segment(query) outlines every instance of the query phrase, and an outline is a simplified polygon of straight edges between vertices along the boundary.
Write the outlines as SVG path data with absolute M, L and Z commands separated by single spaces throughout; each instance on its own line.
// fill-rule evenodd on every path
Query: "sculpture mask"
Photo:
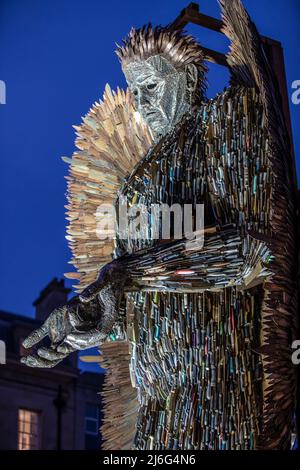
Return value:
M 136 105 L 138 111 L 149 126 L 156 140 L 171 130 L 172 128 L 191 107 L 191 95 L 190 90 L 195 88 L 197 80 L 197 70 L 195 66 L 191 65 L 187 66 L 186 71 L 178 70 L 166 59 L 161 55 L 154 55 L 145 60 L 134 61 L 125 66 L 123 70 L 129 87 L 135 99 Z

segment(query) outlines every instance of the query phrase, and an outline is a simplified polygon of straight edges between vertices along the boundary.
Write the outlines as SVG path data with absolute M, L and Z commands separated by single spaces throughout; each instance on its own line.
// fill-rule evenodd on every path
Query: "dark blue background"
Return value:
M 0 0 L 0 79 L 7 83 L 7 105 L 0 105 L 0 126 L 1 178 L 0 182 L 1 220 L 0 245 L 0 308 L 17 313 L 33 316 L 32 302 L 38 295 L 40 290 L 55 276 L 61 276 L 72 268 L 67 263 L 70 257 L 65 238 L 65 223 L 64 212 L 67 166 L 59 158 L 64 155 L 71 155 L 74 148 L 74 135 L 73 124 L 78 124 L 93 102 L 100 98 L 107 81 L 113 88 L 125 84 L 118 61 L 114 53 L 115 42 L 120 42 L 132 26 L 140 26 L 149 21 L 155 24 L 165 24 L 174 19 L 189 2 L 184 0 L 121 1 L 81 0 Z M 261 33 L 279 39 L 284 45 L 289 91 L 291 96 L 291 82 L 300 78 L 299 28 L 300 24 L 299 2 L 295 0 L 246 0 L 246 4 Z M 209 32 L 195 26 L 189 29 L 205 46 L 225 51 L 227 43 L 220 34 Z M 226 84 L 226 74 L 221 67 L 213 66 L 209 75 L 211 86 L 208 96 L 212 96 Z M 300 119 L 300 106 L 291 105 L 294 133 L 296 156 L 299 157 L 300 141 L 298 130 Z M 219 17 L 219 8 L 216 0 L 202 0 L 199 5 L 204 13 Z

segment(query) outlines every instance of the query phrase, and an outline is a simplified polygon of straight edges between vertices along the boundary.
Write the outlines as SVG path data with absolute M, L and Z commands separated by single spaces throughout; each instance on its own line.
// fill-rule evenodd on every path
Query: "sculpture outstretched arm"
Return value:
M 228 226 L 221 229 L 205 231 L 202 245 L 202 236 L 196 236 L 194 240 L 180 240 L 171 242 L 167 244 L 162 243 L 156 247 L 130 255 L 127 266 L 131 277 L 142 287 L 165 288 L 177 290 L 202 289 L 216 289 L 232 285 L 238 285 L 242 288 L 247 286 L 250 281 L 249 275 L 253 274 L 247 270 L 249 255 L 252 259 L 251 263 L 256 266 L 256 274 L 260 279 L 260 283 L 269 273 L 270 252 L 263 240 L 259 241 L 252 239 L 251 248 L 245 257 L 242 252 L 242 241 L 239 231 L 233 226 Z
M 143 249 L 131 254 L 126 254 L 112 262 L 121 264 L 123 273 L 127 280 L 123 291 L 131 291 L 152 288 L 156 290 L 181 291 L 208 289 L 219 289 L 227 286 L 238 285 L 242 288 L 247 287 L 254 280 L 247 269 L 248 263 L 242 251 L 242 240 L 238 229 L 232 224 L 221 229 L 210 228 L 196 234 L 194 240 L 175 240 L 168 242 L 160 242 L 154 246 Z M 254 239 L 247 255 L 252 257 L 251 263 L 256 266 L 255 280 L 260 283 L 269 275 L 270 251 L 262 236 L 260 240 Z M 101 277 L 83 291 L 79 296 L 82 302 L 90 302 L 101 290 Z

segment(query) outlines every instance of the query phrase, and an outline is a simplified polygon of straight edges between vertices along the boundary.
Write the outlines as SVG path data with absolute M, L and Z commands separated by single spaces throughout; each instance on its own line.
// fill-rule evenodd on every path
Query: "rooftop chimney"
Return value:
M 36 319 L 44 322 L 45 320 L 54 309 L 63 305 L 67 302 L 68 298 L 68 294 L 72 291 L 70 288 L 65 287 L 64 278 L 59 280 L 55 277 L 40 293 L 39 298 L 32 303 L 36 308 Z

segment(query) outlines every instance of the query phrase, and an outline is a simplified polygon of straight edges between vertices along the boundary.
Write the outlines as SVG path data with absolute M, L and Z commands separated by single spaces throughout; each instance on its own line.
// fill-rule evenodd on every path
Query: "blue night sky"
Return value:
M 5 81 L 7 89 L 7 105 L 0 105 L 0 124 L 1 180 L 0 189 L 1 211 L 0 256 L 0 309 L 31 316 L 35 313 L 31 304 L 44 286 L 55 276 L 60 277 L 72 267 L 68 263 L 70 255 L 65 238 L 65 225 L 64 212 L 67 166 L 61 160 L 61 156 L 72 154 L 74 147 L 74 135 L 73 124 L 78 124 L 93 102 L 99 99 L 107 82 L 114 88 L 125 84 L 119 64 L 114 52 L 115 42 L 120 42 L 132 26 L 139 26 L 150 21 L 154 24 L 165 24 L 173 20 L 189 2 L 184 0 L 121 1 L 79 0 L 0 0 L 0 79 Z M 300 63 L 299 40 L 300 15 L 298 0 L 248 0 L 244 2 L 262 34 L 281 40 L 284 46 L 289 92 L 291 96 L 291 83 L 300 78 Z M 205 46 L 225 52 L 227 43 L 220 34 L 209 32 L 195 26 L 189 29 Z M 211 84 L 208 96 L 212 96 L 226 84 L 226 74 L 221 67 L 213 66 L 208 77 Z M 298 130 L 300 123 L 300 106 L 291 105 L 296 155 L 299 170 L 300 139 Z M 200 3 L 203 13 L 219 17 L 219 8 L 216 0 L 202 0 Z

